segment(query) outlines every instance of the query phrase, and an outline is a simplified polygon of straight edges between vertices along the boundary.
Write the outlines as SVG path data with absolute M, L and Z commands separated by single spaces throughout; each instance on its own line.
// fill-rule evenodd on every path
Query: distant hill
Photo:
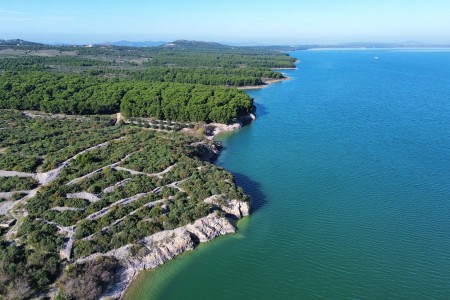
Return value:
M 32 46 L 43 45 L 43 44 L 27 41 L 26 41 L 19 39 L 12 39 L 8 40 L 0 39 L 0 46 Z
M 94 47 L 109 46 L 114 47 L 155 48 L 159 47 L 168 49 L 181 51 L 185 50 L 196 51 L 227 51 L 234 50 L 257 51 L 280 51 L 284 52 L 320 48 L 405 48 L 446 47 L 450 47 L 450 44 L 432 44 L 413 41 L 408 41 L 396 43 L 388 42 L 355 42 L 335 44 L 284 45 L 251 45 L 252 43 L 245 45 L 228 45 L 220 43 L 188 40 L 177 40 L 172 42 L 158 41 L 135 41 L 120 40 L 122 41 L 98 43 L 93 44 Z M 57 48 L 66 47 L 92 47 L 91 45 L 79 44 L 57 43 L 39 43 L 27 41 L 20 39 L 0 39 L 0 48 L 10 47 L 28 49 L 37 49 L 53 47 Z
M 184 40 L 178 40 L 173 42 L 167 43 L 161 46 L 162 47 L 168 48 L 183 49 L 196 49 L 200 50 L 204 49 L 225 50 L 233 48 L 232 46 L 224 45 L 219 43 L 213 42 L 194 41 Z
M 422 47 L 427 45 L 421 42 L 413 41 L 407 41 L 402 43 L 402 45 L 405 47 Z
M 148 41 L 136 42 L 124 40 L 120 40 L 122 41 L 113 42 L 109 42 L 101 43 L 101 45 L 110 45 L 117 46 L 136 47 L 155 47 L 163 45 L 167 43 L 168 42 L 162 41 Z

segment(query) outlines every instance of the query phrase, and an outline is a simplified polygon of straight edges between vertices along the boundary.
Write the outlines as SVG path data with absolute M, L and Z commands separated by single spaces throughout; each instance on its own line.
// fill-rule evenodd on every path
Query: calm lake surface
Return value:
M 219 238 L 175 259 L 155 271 L 143 272 L 127 294 L 128 299 L 308 299 L 314 298 L 349 299 L 373 298 L 419 299 L 450 298 L 450 50 L 404 50 L 392 49 L 355 51 L 340 50 L 295 52 L 290 54 L 301 60 L 297 70 L 285 71 L 291 80 L 248 92 L 257 102 L 257 121 L 241 130 L 221 138 L 225 148 L 217 163 L 235 174 L 236 180 L 254 199 L 254 213 L 239 223 L 239 231 L 236 235 Z

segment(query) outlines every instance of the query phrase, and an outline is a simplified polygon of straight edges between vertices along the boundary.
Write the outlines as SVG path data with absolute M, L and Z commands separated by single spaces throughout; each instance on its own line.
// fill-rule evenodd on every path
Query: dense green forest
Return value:
M 157 67 L 153 67 L 139 72 L 128 72 L 129 76 L 133 78 L 145 81 L 158 82 L 175 82 L 195 84 L 233 86 L 242 86 L 259 85 L 263 84 L 262 79 L 266 78 L 275 79 L 280 79 L 284 76 L 280 73 L 268 70 L 256 68 L 214 68 L 208 67 L 195 68 Z
M 284 75 L 269 68 L 294 67 L 294 59 L 286 54 L 274 50 L 227 46 L 215 43 L 180 41 L 157 47 L 139 48 L 107 46 L 86 47 L 82 46 L 50 46 L 14 40 L 0 43 L 0 109 L 38 110 L 54 113 L 77 114 L 108 114 L 122 111 L 126 117 L 150 117 L 167 120 L 214 122 L 230 123 L 234 119 L 253 110 L 253 103 L 245 93 L 225 87 L 255 85 L 263 85 L 267 79 L 282 79 Z
M 39 110 L 54 113 L 79 114 L 111 114 L 119 111 L 122 98 L 128 89 L 125 83 L 92 77 L 77 75 L 64 75 L 47 72 L 29 72 L 11 73 L 7 72 L 0 75 L 0 109 Z
M 253 100 L 244 93 L 235 89 L 219 87 L 210 87 L 202 85 L 170 84 L 166 83 L 156 84 L 149 85 L 143 84 L 134 86 L 132 90 L 128 91 L 124 96 L 121 105 L 121 112 L 126 116 L 134 116 L 154 117 L 163 119 L 200 122 L 198 121 L 228 123 L 238 116 L 246 115 L 254 110 L 253 104 Z
M 227 74 L 230 69 L 256 68 L 263 72 L 269 71 L 269 68 L 285 68 L 294 67 L 295 59 L 271 47 L 234 47 L 213 43 L 189 41 L 176 41 L 166 45 L 155 47 L 144 47 L 140 48 L 98 45 L 92 47 L 76 46 L 52 46 L 29 43 L 19 43 L 15 46 L 10 43 L 0 44 L 0 70 L 39 68 L 44 68 L 77 72 L 84 69 L 78 67 L 108 67 L 112 70 L 130 69 L 130 65 L 143 70 L 154 67 L 167 67 L 210 68 L 214 69 L 219 73 Z
M 100 77 L 113 77 L 134 79 L 149 82 L 171 82 L 212 85 L 233 86 L 259 85 L 263 84 L 263 79 L 280 79 L 284 77 L 281 73 L 272 71 L 269 69 L 253 67 L 239 68 L 209 67 L 202 66 L 198 67 L 173 67 L 175 66 L 168 67 L 162 66 L 148 67 L 140 66 L 136 63 L 125 61 L 118 63 L 95 59 L 66 56 L 46 57 L 25 56 L 20 58 L 0 58 L 0 68 L 4 71 L 14 72 L 25 71 L 51 71 L 61 73 L 68 73 L 94 75 Z
M 217 86 L 196 85 L 173 83 L 145 82 L 141 81 L 100 78 L 91 76 L 56 74 L 48 72 L 26 72 L 21 73 L 4 73 L 0 75 L 0 109 L 39 110 L 54 113 L 77 114 L 109 114 L 121 111 L 127 117 L 154 117 L 158 119 L 200 122 L 212 122 L 229 123 L 235 118 L 253 111 L 253 100 L 243 92 L 234 89 Z

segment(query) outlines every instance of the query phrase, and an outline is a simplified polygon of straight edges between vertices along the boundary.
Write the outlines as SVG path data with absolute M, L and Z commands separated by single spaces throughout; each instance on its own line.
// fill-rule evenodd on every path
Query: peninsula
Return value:
M 235 129 L 254 118 L 253 99 L 235 88 L 241 86 L 262 86 L 266 81 L 283 79 L 283 75 L 270 68 L 293 68 L 295 60 L 286 54 L 270 49 L 226 46 L 214 43 L 179 41 L 152 48 L 136 48 L 105 45 L 93 46 L 50 46 L 16 40 L 0 43 L 0 294 L 6 299 L 23 299 L 33 297 L 49 297 L 55 299 L 75 299 L 120 298 L 128 285 L 140 270 L 157 267 L 180 253 L 194 249 L 197 244 L 235 231 L 232 220 L 249 215 L 251 202 L 229 172 L 212 164 L 220 153 L 221 145 L 211 140 L 212 135 L 223 130 Z

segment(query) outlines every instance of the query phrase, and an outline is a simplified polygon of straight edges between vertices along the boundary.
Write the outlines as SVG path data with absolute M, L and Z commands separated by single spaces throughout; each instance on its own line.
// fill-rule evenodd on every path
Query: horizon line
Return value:
M 241 46 L 245 47 L 252 46 L 257 47 L 259 46 L 264 47 L 277 46 L 290 47 L 313 46 L 323 46 L 327 47 L 334 46 L 347 46 L 358 47 L 356 46 L 364 47 L 364 45 L 385 46 L 392 45 L 390 46 L 417 47 L 425 47 L 429 46 L 434 47 L 450 46 L 450 42 L 437 42 L 429 43 L 431 42 L 409 41 L 394 42 L 378 41 L 361 41 L 326 43 L 322 42 L 314 43 L 266 43 L 251 41 L 247 42 L 219 41 L 208 40 L 190 39 L 162 40 L 135 40 L 119 39 L 114 41 L 90 42 L 66 42 L 60 41 L 56 42 L 40 41 L 36 40 L 19 38 L 4 38 L 0 40 L 9 41 L 20 40 L 26 42 L 30 42 L 44 45 L 55 46 L 71 46 L 94 45 L 111 45 L 122 42 L 133 43 L 161 43 L 161 45 L 178 41 L 202 42 L 209 43 L 217 43 L 229 46 Z

